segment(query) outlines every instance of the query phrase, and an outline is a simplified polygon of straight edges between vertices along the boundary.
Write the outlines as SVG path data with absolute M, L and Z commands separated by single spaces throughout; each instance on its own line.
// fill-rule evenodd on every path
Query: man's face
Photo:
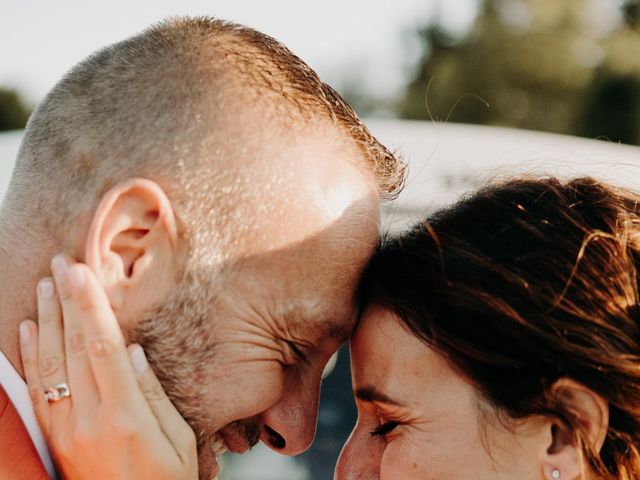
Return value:
M 356 318 L 355 292 L 360 274 L 378 241 L 378 198 L 371 180 L 348 162 L 328 159 L 303 172 L 295 190 L 269 202 L 278 204 L 247 230 L 234 255 L 216 275 L 200 265 L 199 258 L 204 252 L 194 251 L 187 265 L 183 281 L 163 307 L 128 334 L 142 345 L 168 394 L 193 428 L 199 440 L 202 473 L 209 475 L 216 464 L 211 446 L 220 453 L 222 444 L 231 451 L 244 452 L 260 440 L 284 454 L 298 454 L 309 447 L 315 435 L 320 383 L 325 364 L 350 334 Z

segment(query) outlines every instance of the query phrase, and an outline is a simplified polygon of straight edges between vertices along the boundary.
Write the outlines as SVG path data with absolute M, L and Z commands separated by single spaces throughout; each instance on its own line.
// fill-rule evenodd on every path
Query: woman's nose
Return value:
M 336 468 L 334 476 L 334 480 L 379 480 L 380 465 L 382 454 L 384 447 L 379 440 L 371 438 L 367 431 L 363 431 L 356 427 L 342 449 Z

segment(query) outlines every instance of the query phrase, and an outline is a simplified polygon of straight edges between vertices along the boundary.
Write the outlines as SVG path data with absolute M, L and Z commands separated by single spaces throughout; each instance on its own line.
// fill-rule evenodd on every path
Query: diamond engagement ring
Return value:
M 50 403 L 54 403 L 59 401 L 63 399 L 71 397 L 69 386 L 65 383 L 61 383 L 53 387 L 45 389 L 44 394 L 46 400 Z

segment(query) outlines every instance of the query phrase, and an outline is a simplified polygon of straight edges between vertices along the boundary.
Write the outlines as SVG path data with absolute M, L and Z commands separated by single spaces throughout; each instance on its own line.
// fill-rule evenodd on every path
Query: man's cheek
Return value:
M 223 396 L 218 403 L 218 413 L 225 416 L 226 423 L 255 416 L 270 408 L 279 401 L 284 393 L 285 377 L 285 370 L 279 366 L 275 368 L 269 365 L 254 369 L 245 366 L 238 369 L 216 382 L 211 383 L 213 389 Z M 216 404 L 209 407 L 216 411 Z

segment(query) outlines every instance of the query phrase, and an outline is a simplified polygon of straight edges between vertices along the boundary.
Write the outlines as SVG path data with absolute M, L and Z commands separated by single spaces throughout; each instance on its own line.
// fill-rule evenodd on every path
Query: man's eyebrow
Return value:
M 355 397 L 361 401 L 369 403 L 374 402 L 382 403 L 395 406 L 402 407 L 406 406 L 402 402 L 393 399 L 387 395 L 381 392 L 372 386 L 367 386 L 356 389 L 354 392 Z

